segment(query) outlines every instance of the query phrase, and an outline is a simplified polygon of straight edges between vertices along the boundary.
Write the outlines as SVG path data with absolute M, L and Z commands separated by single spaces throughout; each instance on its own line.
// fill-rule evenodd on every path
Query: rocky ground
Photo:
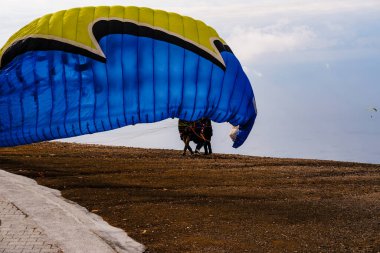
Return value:
M 41 184 L 62 191 L 63 196 L 102 216 L 109 224 L 122 228 L 132 237 L 148 247 L 147 252 L 213 252 L 217 253 L 228 252 L 380 252 L 380 165 L 297 159 L 282 159 L 218 154 L 181 157 L 181 151 L 127 148 L 61 143 L 55 142 L 0 149 L 0 169 L 32 178 Z

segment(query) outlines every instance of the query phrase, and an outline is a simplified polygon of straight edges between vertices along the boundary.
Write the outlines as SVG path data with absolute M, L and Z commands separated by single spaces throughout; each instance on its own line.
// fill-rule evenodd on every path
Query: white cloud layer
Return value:
M 291 16 L 298 15 L 302 16 L 307 15 L 338 14 L 350 12 L 356 12 L 380 10 L 380 1 L 376 0 L 367 0 L 363 1 L 355 0 L 333 0 L 329 1 L 323 0 L 319 1 L 301 0 L 297 0 L 285 1 L 281 0 L 263 1 L 248 1 L 246 0 L 230 1 L 225 0 L 212 3 L 203 1 L 194 1 L 190 2 L 186 1 L 186 7 L 182 7 L 179 4 L 176 9 L 180 10 L 184 13 L 189 13 L 196 15 L 199 13 L 206 14 L 210 18 L 236 19 L 240 20 L 245 17 L 257 17 L 261 18 L 265 16 L 275 18 L 284 15 L 290 15 Z
M 236 27 L 233 31 L 231 35 L 227 40 L 234 52 L 240 60 L 248 62 L 264 54 L 284 52 L 296 50 L 301 50 L 313 47 L 313 43 L 317 37 L 315 32 L 310 29 L 309 27 L 304 25 L 300 26 L 287 27 L 287 22 L 281 22 L 274 25 L 267 26 L 262 28 L 246 27 Z

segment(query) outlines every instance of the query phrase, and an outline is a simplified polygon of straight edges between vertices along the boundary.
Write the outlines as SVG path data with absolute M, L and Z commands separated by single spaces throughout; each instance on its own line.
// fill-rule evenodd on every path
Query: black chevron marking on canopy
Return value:
M 4 53 L 1 59 L 1 65 L 0 69 L 4 68 L 8 64 L 16 57 L 30 51 L 42 51 L 57 50 L 66 52 L 71 53 L 83 55 L 94 59 L 100 61 L 105 62 L 105 58 L 99 55 L 80 47 L 64 42 L 52 39 L 30 37 L 25 39 L 18 41 L 8 48 Z
M 209 60 L 224 70 L 225 70 L 225 66 L 218 59 L 208 52 L 197 46 L 179 37 L 160 30 L 126 21 L 114 20 L 100 20 L 95 22 L 92 28 L 93 34 L 95 38 L 98 42 L 104 37 L 111 34 L 128 34 L 137 36 L 150 38 L 167 42 L 191 51 Z M 65 42 L 54 39 L 33 37 L 29 37 L 22 40 L 17 41 L 6 50 L 1 58 L 0 69 L 4 68 L 8 64 L 16 57 L 30 51 L 43 51 L 56 50 L 83 55 L 102 62 L 106 62 L 106 58 L 100 55 L 81 47 Z M 219 52 L 227 51 L 232 53 L 231 49 L 218 40 L 215 40 L 214 43 Z

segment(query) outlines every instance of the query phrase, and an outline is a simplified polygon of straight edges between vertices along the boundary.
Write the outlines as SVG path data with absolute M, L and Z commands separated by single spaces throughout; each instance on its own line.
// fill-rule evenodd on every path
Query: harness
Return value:
M 206 126 L 202 126 L 200 135 L 198 135 L 193 127 L 189 127 L 192 131 L 194 135 L 195 135 L 199 138 L 206 142 L 210 142 L 210 140 L 208 140 L 204 137 L 203 133 L 202 133 L 204 129 Z
M 179 127 L 183 127 L 184 129 L 184 131 L 180 132 L 181 136 L 188 130 L 189 130 L 197 137 L 205 142 L 210 142 L 210 140 L 206 138 L 205 137 L 203 133 L 205 128 L 210 127 L 211 129 L 211 126 L 208 126 L 204 124 L 201 124 L 201 130 L 199 135 L 196 131 L 197 127 L 198 128 L 196 124 L 199 122 L 191 122 L 191 125 L 183 123 L 184 124 L 179 124 Z

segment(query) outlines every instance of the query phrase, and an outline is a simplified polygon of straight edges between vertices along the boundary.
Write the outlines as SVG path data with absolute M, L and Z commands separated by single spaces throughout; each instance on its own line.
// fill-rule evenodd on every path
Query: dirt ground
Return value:
M 181 151 L 127 148 L 59 143 L 42 143 L 33 145 L 0 149 L 0 169 L 36 179 L 38 183 L 62 191 L 63 196 L 76 202 L 102 217 L 111 224 L 125 230 L 131 237 L 147 246 L 149 253 L 158 252 L 213 252 L 217 253 L 230 252 L 380 252 L 380 165 L 297 159 L 281 159 L 218 154 L 181 157 Z

